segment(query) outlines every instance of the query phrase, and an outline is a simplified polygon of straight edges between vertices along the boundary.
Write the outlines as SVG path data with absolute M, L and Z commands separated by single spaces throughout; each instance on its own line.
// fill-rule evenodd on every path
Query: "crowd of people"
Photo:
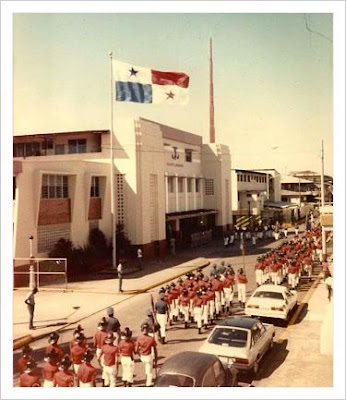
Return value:
M 116 387 L 117 377 L 121 367 L 121 378 L 123 386 L 132 386 L 134 380 L 135 358 L 139 358 L 143 366 L 146 377 L 145 386 L 153 386 L 153 371 L 157 364 L 157 343 L 166 344 L 167 327 L 178 324 L 184 329 L 192 327 L 202 334 L 202 329 L 213 325 L 217 318 L 230 316 L 236 292 L 239 307 L 245 307 L 247 278 L 244 269 L 240 268 L 235 272 L 231 264 L 221 261 L 219 265 L 213 264 L 208 275 L 200 268 L 195 273 L 191 272 L 160 288 L 155 302 L 152 298 L 152 308 L 148 310 L 140 328 L 141 334 L 133 339 L 131 331 L 127 326 L 123 331 L 112 307 L 107 309 L 107 315 L 99 322 L 91 344 L 87 339 L 81 326 L 76 327 L 69 345 L 69 354 L 65 354 L 58 342 L 60 337 L 56 332 L 50 335 L 45 353 L 44 364 L 40 372 L 37 366 L 30 346 L 24 346 L 22 356 L 17 363 L 20 371 L 20 386 L 67 387 L 95 387 L 100 369 L 102 386 Z M 312 266 L 315 258 L 322 261 L 321 227 L 317 227 L 308 231 L 302 236 L 295 235 L 292 240 L 284 240 L 280 246 L 259 257 L 254 267 L 257 286 L 267 283 L 280 284 L 286 279 L 290 288 L 296 288 L 302 275 L 306 275 L 309 280 L 312 276 Z M 97 361 L 98 369 L 92 363 L 95 357 Z M 329 271 L 324 271 L 326 278 Z

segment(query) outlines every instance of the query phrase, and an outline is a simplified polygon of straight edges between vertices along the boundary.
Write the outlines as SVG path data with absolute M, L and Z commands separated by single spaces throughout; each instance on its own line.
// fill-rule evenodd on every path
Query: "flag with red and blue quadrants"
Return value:
M 113 68 L 115 83 L 115 97 L 116 101 L 127 101 L 141 103 L 155 103 L 178 104 L 186 104 L 188 101 L 189 76 L 181 72 L 166 72 L 138 66 L 118 61 L 114 61 Z

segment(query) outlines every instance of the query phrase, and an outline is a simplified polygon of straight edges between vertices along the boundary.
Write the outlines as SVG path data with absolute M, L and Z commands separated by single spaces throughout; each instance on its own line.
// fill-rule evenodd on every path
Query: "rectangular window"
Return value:
M 179 193 L 183 193 L 183 178 L 179 177 L 178 180 L 178 191 Z
M 42 149 L 44 150 L 53 149 L 53 140 L 49 140 L 45 139 L 43 143 L 42 141 Z
M 24 144 L 22 143 L 16 143 L 18 144 L 14 144 L 13 151 L 13 156 L 16 157 L 24 157 Z
M 195 189 L 196 193 L 199 193 L 200 191 L 200 185 L 201 181 L 200 179 L 196 179 L 195 182 Z
M 192 180 L 191 178 L 187 178 L 187 192 L 190 193 L 192 192 Z
M 58 155 L 65 154 L 65 145 L 61 144 L 57 144 L 59 145 L 55 145 L 55 154 Z
M 170 193 L 174 193 L 174 177 L 170 176 L 169 176 L 167 180 L 168 184 L 168 192 Z
M 38 245 L 37 243 L 38 249 L 38 253 L 44 253 L 48 252 L 53 249 L 54 245 L 58 242 L 58 240 L 62 238 L 70 241 L 70 224 L 58 224 L 56 225 L 42 225 L 38 226 L 37 237 Z
M 86 153 L 86 139 L 74 139 L 68 141 L 69 153 L 69 154 L 82 153 Z
M 99 177 L 95 177 L 95 176 L 91 178 L 91 184 L 90 197 L 100 197 L 99 192 L 100 194 L 99 185 Z
M 214 195 L 214 180 L 212 179 L 206 179 L 205 182 L 205 195 Z
M 247 175 L 247 181 L 250 182 L 250 175 Z
M 64 175 L 51 175 L 45 174 L 42 176 L 41 197 L 43 199 L 68 198 L 68 176 Z
M 188 149 L 185 149 L 185 161 L 188 162 L 192 162 L 192 150 Z

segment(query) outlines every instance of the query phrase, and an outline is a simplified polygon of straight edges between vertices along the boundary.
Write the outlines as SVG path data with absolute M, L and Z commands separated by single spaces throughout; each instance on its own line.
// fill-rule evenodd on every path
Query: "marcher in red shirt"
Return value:
M 98 324 L 98 329 L 96 333 L 94 334 L 93 341 L 94 346 L 96 349 L 96 354 L 98 360 L 101 352 L 102 347 L 105 343 L 105 339 L 107 336 L 107 325 L 108 325 L 107 321 L 105 317 L 103 317 L 101 321 Z M 102 367 L 102 364 L 99 365 Z
M 157 360 L 157 344 L 154 338 L 148 335 L 149 328 L 147 324 L 142 324 L 142 334 L 137 338 L 136 345 L 136 353 L 138 353 L 142 362 L 144 366 L 146 377 L 146 387 L 152 386 L 153 374 L 153 363 L 152 350 L 154 353 L 154 365 L 156 368 Z
M 51 333 L 48 340 L 49 344 L 46 349 L 45 354 L 48 355 L 53 349 L 56 351 L 57 355 L 57 362 L 59 362 L 62 360 L 64 353 L 64 352 L 60 345 L 58 345 L 58 341 L 60 337 L 58 333 L 54 332 L 52 333 Z
M 131 387 L 133 383 L 134 365 L 135 342 L 132 339 L 132 332 L 127 326 L 121 334 L 121 339 L 118 345 L 119 354 L 121 358 L 122 372 L 122 380 L 125 387 Z
M 71 358 L 73 365 L 73 369 L 76 375 L 77 375 L 79 367 L 81 366 L 83 358 L 88 346 L 85 343 L 85 338 L 84 336 L 81 332 L 79 335 L 75 337 L 75 345 L 72 347 L 71 352 Z
M 200 333 L 201 335 L 202 321 L 202 316 L 203 314 L 204 302 L 202 298 L 201 299 L 202 293 L 201 291 L 197 291 L 196 294 L 197 295 L 194 299 L 193 301 L 193 305 L 194 319 L 197 325 L 199 335 Z
M 113 332 L 108 332 L 108 333 L 105 339 L 105 343 L 102 347 L 98 359 L 103 368 L 102 374 L 103 384 L 104 387 L 116 387 L 116 380 L 118 369 L 117 370 L 118 358 L 118 347 L 114 345 L 115 338 Z
M 20 387 L 40 387 L 41 385 L 41 380 L 36 368 L 36 364 L 34 360 L 30 359 L 26 364 L 24 371 L 20 376 Z
M 79 387 L 95 387 L 96 385 L 96 375 L 97 373 L 96 368 L 91 365 L 91 362 L 94 356 L 94 355 L 90 349 L 88 349 L 84 354 L 83 358 L 82 359 L 82 363 L 79 368 L 78 370 L 77 377 L 79 383 Z
M 73 338 L 69 343 L 70 353 L 73 346 L 76 345 L 75 338 L 77 336 L 82 333 L 84 336 L 84 329 L 80 326 L 82 325 L 78 325 L 76 329 L 74 330 L 73 334 Z M 86 338 L 85 340 L 85 344 L 87 344 L 86 342 Z
M 43 383 L 43 387 L 54 387 L 54 376 L 57 371 L 58 373 L 58 356 L 57 352 L 53 349 L 44 359 L 45 360 L 45 364 L 43 366 L 42 372 L 44 380 Z
M 69 370 L 70 367 L 72 363 L 68 355 L 65 355 L 62 359 L 59 364 L 59 371 L 55 373 L 53 380 L 55 388 L 56 387 L 73 387 L 74 385 L 74 375 Z
M 184 324 L 185 330 L 188 326 L 189 320 L 189 306 L 190 300 L 188 296 L 188 290 L 184 288 L 178 300 L 178 304 L 180 308 L 180 310 L 184 316 Z
M 29 360 L 33 360 L 32 353 L 33 351 L 31 347 L 27 344 L 22 348 L 22 357 L 19 358 L 18 362 L 18 366 L 20 374 L 22 374 L 24 371 L 26 367 L 26 365 Z
M 246 276 L 245 273 L 241 267 L 238 271 L 237 279 L 238 299 L 240 305 L 244 307 L 245 306 L 246 298 L 246 285 L 248 281 Z

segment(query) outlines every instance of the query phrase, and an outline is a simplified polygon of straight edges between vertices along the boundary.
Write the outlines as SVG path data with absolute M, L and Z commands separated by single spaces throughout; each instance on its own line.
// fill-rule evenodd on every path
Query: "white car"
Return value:
M 293 290 L 281 285 L 272 285 L 266 284 L 258 287 L 247 301 L 245 307 L 245 314 L 249 316 L 262 317 L 267 317 L 280 319 L 287 321 L 290 314 L 297 304 L 297 291 Z
M 229 317 L 219 323 L 214 328 L 206 340 L 200 348 L 199 352 L 217 355 L 222 363 L 226 366 L 230 367 L 232 366 L 236 368 L 240 371 L 251 371 L 255 377 L 259 368 L 259 363 L 267 351 L 273 347 L 273 341 L 275 333 L 274 326 L 270 324 L 263 323 L 259 320 L 255 318 L 243 317 Z

